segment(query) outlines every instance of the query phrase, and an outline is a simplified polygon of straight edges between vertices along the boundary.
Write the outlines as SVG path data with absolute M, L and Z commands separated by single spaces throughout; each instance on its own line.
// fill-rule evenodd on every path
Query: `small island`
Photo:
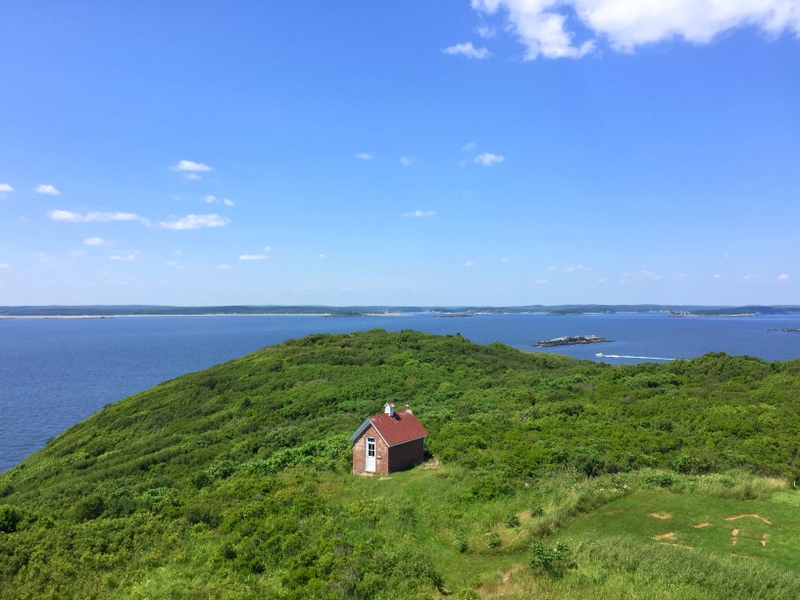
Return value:
M 800 328 L 771 328 L 766 330 L 768 331 L 766 332 L 779 332 L 796 333 L 800 333 Z
M 586 336 L 565 336 L 538 342 L 532 345 L 538 347 L 550 347 L 571 345 L 588 344 L 608 342 L 614 342 L 611 339 L 592 335 Z

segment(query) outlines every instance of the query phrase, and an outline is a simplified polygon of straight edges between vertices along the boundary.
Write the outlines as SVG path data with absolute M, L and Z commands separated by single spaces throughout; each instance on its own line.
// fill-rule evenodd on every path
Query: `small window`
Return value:
M 376 439 L 373 437 L 367 437 L 367 455 L 373 458 L 376 454 Z

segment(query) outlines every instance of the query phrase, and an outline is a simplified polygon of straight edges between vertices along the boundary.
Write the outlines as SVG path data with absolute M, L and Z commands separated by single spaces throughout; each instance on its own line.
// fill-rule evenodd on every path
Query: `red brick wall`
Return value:
M 389 455 L 386 445 L 373 426 L 369 426 L 355 442 L 353 448 L 353 473 L 358 474 L 365 472 L 366 460 L 366 438 L 370 436 L 375 437 L 376 441 L 376 473 L 389 474 Z
M 411 467 L 422 462 L 424 455 L 423 447 L 424 443 L 423 439 L 416 440 L 403 444 L 398 445 L 388 449 L 386 445 L 373 426 L 369 426 L 355 442 L 353 448 L 353 474 L 360 474 L 365 472 L 366 460 L 366 438 L 371 436 L 376 438 L 376 473 L 384 474 Z

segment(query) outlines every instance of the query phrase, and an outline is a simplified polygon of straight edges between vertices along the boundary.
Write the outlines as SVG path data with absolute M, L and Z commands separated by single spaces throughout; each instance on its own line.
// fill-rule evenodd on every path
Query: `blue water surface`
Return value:
M 601 360 L 614 364 L 641 362 L 644 358 L 597 358 L 596 353 L 627 357 L 688 358 L 719 351 L 737 355 L 746 354 L 770 361 L 800 358 L 800 333 L 767 332 L 773 328 L 800 328 L 800 315 L 718 318 L 671 318 L 663 314 L 633 314 L 558 316 L 538 314 L 480 315 L 463 318 L 438 318 L 430 313 L 405 316 L 375 317 L 267 316 L 121 317 L 97 319 L 0 319 L 0 471 L 10 468 L 54 436 L 108 404 L 172 378 L 242 356 L 257 349 L 311 333 L 360 331 L 377 328 L 394 331 L 410 329 L 439 334 L 458 333 L 474 342 L 484 344 L 498 341 L 520 349 L 534 350 L 531 345 L 537 341 L 567 335 L 595 335 L 616 340 L 610 343 L 542 349 L 584 359 Z

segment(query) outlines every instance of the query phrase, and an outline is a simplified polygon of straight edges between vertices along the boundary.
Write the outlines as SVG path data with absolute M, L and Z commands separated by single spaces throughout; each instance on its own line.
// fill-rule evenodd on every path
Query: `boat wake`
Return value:
M 643 356 L 614 355 L 601 353 L 597 353 L 596 356 L 599 358 L 615 358 L 626 359 L 649 360 L 664 361 L 668 361 L 677 360 L 674 358 L 653 357 Z

